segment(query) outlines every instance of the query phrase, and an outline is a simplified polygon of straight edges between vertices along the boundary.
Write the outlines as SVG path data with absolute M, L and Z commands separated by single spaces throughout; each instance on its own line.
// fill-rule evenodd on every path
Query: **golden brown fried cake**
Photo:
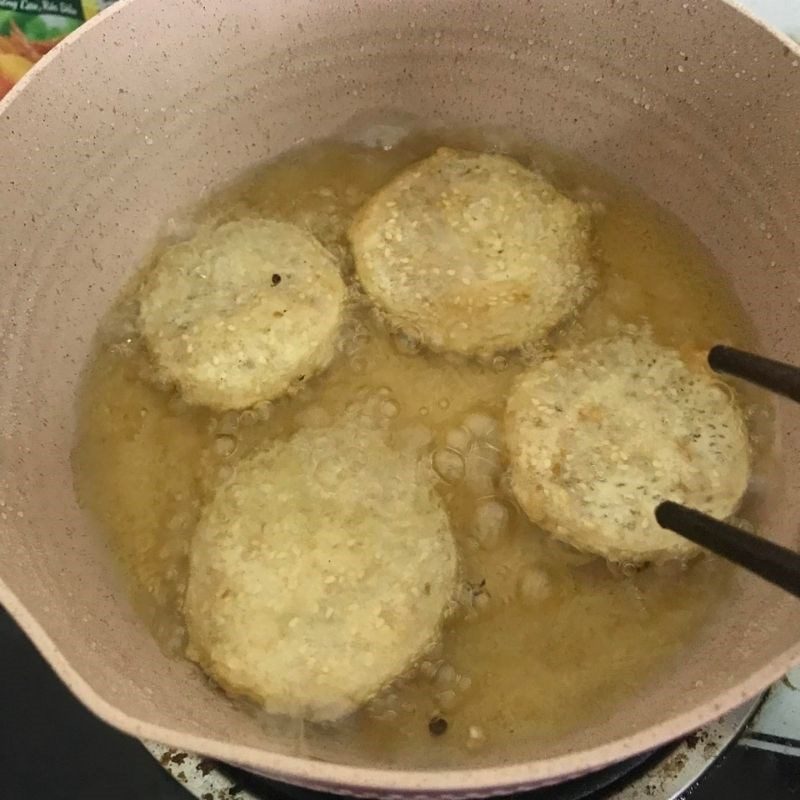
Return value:
M 336 261 L 311 235 L 288 223 L 266 220 L 247 220 L 227 223 L 215 229 L 203 229 L 192 239 L 170 247 L 161 257 L 141 290 L 140 326 L 163 378 L 176 383 L 187 402 L 223 409 L 238 409 L 281 395 L 301 381 L 324 368 L 333 359 L 337 330 L 344 311 L 345 289 Z
M 667 499 L 686 504 L 723 519 L 734 513 L 747 487 L 749 475 L 749 444 L 744 418 L 729 389 L 709 373 L 692 371 L 675 351 L 656 344 L 644 330 L 628 330 L 617 337 L 566 350 L 521 377 L 507 403 L 506 430 L 512 466 L 512 490 L 529 517 L 558 538 L 579 549 L 601 555 L 615 562 L 639 563 L 692 556 L 699 548 L 681 537 L 659 527 L 653 513 L 658 503 Z
M 406 169 L 379 192 L 360 211 L 349 232 L 361 284 L 391 324 L 434 349 L 485 355 L 540 339 L 578 308 L 589 292 L 594 280 L 589 251 L 590 216 L 587 209 L 558 192 L 545 178 L 505 156 L 472 153 L 443 148 L 430 157 Z
M 445 611 L 456 589 L 457 557 L 448 517 L 413 449 L 396 451 L 385 444 L 382 432 L 353 418 L 334 427 L 307 428 L 246 458 L 220 487 L 204 512 L 192 543 L 185 611 L 191 654 L 226 690 L 252 698 L 270 712 L 319 721 L 334 720 L 352 712 L 403 671 L 436 641 Z

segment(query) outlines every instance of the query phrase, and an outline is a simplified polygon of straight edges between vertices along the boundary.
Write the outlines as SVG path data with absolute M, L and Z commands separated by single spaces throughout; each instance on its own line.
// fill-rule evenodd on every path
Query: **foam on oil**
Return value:
M 301 726 L 303 752 L 322 753 L 333 740 L 355 760 L 419 767 L 472 763 L 515 743 L 547 740 L 588 725 L 665 673 L 701 630 L 726 592 L 728 570 L 713 557 L 634 572 L 564 548 L 526 520 L 508 491 L 501 425 L 505 397 L 514 378 L 540 355 L 540 349 L 499 355 L 485 363 L 421 351 L 408 339 L 387 333 L 365 305 L 354 311 L 333 365 L 298 394 L 239 413 L 216 414 L 186 405 L 174 392 L 154 384 L 152 366 L 137 334 L 135 290 L 148 264 L 102 325 L 79 399 L 79 435 L 73 458 L 78 497 L 100 522 L 118 554 L 142 614 L 166 651 L 178 657 L 186 644 L 181 609 L 192 529 L 215 481 L 240 456 L 274 438 L 336 418 L 355 398 L 374 397 L 396 440 L 418 442 L 433 465 L 459 547 L 464 579 L 458 612 L 449 622 L 437 649 L 352 718 L 330 727 Z M 400 169 L 444 144 L 483 150 L 501 149 L 544 172 L 563 192 L 595 202 L 595 244 L 601 287 L 575 324 L 551 341 L 597 338 L 621 322 L 648 322 L 659 340 L 692 355 L 720 342 L 753 347 L 751 331 L 738 304 L 700 244 L 682 225 L 646 200 L 584 164 L 542 148 L 477 133 L 393 135 L 391 143 L 326 142 L 293 151 L 217 195 L 192 218 L 194 222 L 216 222 L 256 215 L 287 220 L 308 228 L 343 261 L 346 279 L 354 280 L 345 231 L 355 210 Z M 770 408 L 744 395 L 756 455 L 766 453 L 771 436 Z M 189 236 L 192 221 L 172 227 Z

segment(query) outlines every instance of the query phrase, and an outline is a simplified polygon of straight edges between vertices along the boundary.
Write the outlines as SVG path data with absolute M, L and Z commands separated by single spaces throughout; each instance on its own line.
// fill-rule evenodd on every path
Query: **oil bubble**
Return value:
M 255 410 L 251 409 L 246 409 L 239 414 L 239 424 L 243 427 L 251 427 L 257 423 L 259 419 L 259 416 Z
M 449 483 L 455 483 L 459 481 L 464 477 L 465 467 L 465 463 L 463 457 L 457 452 L 448 448 L 440 448 L 433 453 L 433 465 L 434 469 L 439 476 L 443 480 Z
M 507 357 L 500 355 L 496 355 L 492 360 L 492 369 L 496 372 L 500 373 L 505 371 L 508 367 L 509 363 Z
M 215 438 L 214 445 L 214 449 L 217 454 L 225 458 L 232 456 L 236 450 L 237 446 L 237 440 L 235 437 L 228 434 L 218 434 Z
M 385 418 L 390 419 L 397 417 L 400 412 L 400 405 L 395 401 L 390 399 L 386 399 L 381 402 L 379 410 L 381 415 Z
M 551 593 L 552 589 L 549 577 L 543 570 L 536 568 L 528 568 L 522 574 L 519 579 L 518 588 L 518 592 L 522 600 L 529 603 L 540 601 L 547 598 Z
M 492 549 L 497 546 L 507 528 L 510 516 L 508 508 L 501 502 L 494 500 L 485 500 L 478 504 L 475 514 L 472 533 L 475 538 L 484 549 Z
M 497 421 L 492 417 L 487 414 L 479 413 L 472 413 L 467 416 L 464 421 L 464 427 L 476 437 L 494 441 L 497 435 L 498 427 Z
M 449 430 L 446 435 L 445 440 L 447 447 L 464 454 L 469 448 L 472 438 L 470 432 L 464 428 L 460 427 Z

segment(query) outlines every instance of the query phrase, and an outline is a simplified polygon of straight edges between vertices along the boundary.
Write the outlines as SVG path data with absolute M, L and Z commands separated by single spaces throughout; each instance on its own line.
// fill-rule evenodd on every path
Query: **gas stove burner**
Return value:
M 759 708 L 764 698 L 756 698 L 677 744 L 616 764 L 586 776 L 554 786 L 523 793 L 515 796 L 527 800 L 587 800 L 601 796 L 609 800 L 677 800 L 689 787 L 693 786 L 714 761 L 740 734 Z M 239 800 L 321 800 L 335 796 L 279 783 L 187 753 L 170 749 L 155 743 L 145 742 L 145 746 L 167 771 L 187 788 L 194 796 L 203 800 L 229 800 L 233 795 Z

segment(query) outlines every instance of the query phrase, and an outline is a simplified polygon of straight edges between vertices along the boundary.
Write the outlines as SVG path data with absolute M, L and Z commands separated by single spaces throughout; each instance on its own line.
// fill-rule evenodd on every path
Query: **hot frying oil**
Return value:
M 428 353 L 403 337 L 388 333 L 365 305 L 350 317 L 334 363 L 298 394 L 239 413 L 219 414 L 185 405 L 177 393 L 154 383 L 152 366 L 137 333 L 135 291 L 148 264 L 103 323 L 79 399 L 79 436 L 73 458 L 80 501 L 97 517 L 118 554 L 142 614 L 166 651 L 179 657 L 186 643 L 181 611 L 192 531 L 212 486 L 244 453 L 304 426 L 332 420 L 356 397 L 375 396 L 389 418 L 393 440 L 422 442 L 437 475 L 459 548 L 463 575 L 459 611 L 450 620 L 436 649 L 353 717 L 329 729 L 305 729 L 305 748 L 334 735 L 367 760 L 420 767 L 468 762 L 479 752 L 498 751 L 511 742 L 551 739 L 588 724 L 664 674 L 701 630 L 726 590 L 728 570 L 712 557 L 636 571 L 615 567 L 562 546 L 526 520 L 508 491 L 502 433 L 503 402 L 515 377 L 542 354 L 536 350 L 500 354 L 485 362 Z M 719 341 L 752 347 L 751 333 L 741 309 L 701 246 L 682 225 L 646 200 L 584 164 L 542 148 L 504 144 L 504 150 L 546 173 L 565 193 L 595 205 L 595 250 L 600 277 L 598 291 L 573 325 L 554 336 L 551 345 L 601 336 L 619 322 L 647 322 L 661 342 L 695 353 Z M 491 151 L 499 141 L 491 136 L 463 133 L 456 135 L 413 134 L 387 147 L 342 140 L 313 145 L 291 152 L 219 194 L 188 221 L 170 222 L 165 242 L 191 234 L 192 223 L 262 216 L 287 220 L 311 230 L 342 262 L 347 281 L 355 280 L 345 232 L 356 209 L 400 169 L 444 144 Z M 769 410 L 745 395 L 756 457 L 769 441 Z

